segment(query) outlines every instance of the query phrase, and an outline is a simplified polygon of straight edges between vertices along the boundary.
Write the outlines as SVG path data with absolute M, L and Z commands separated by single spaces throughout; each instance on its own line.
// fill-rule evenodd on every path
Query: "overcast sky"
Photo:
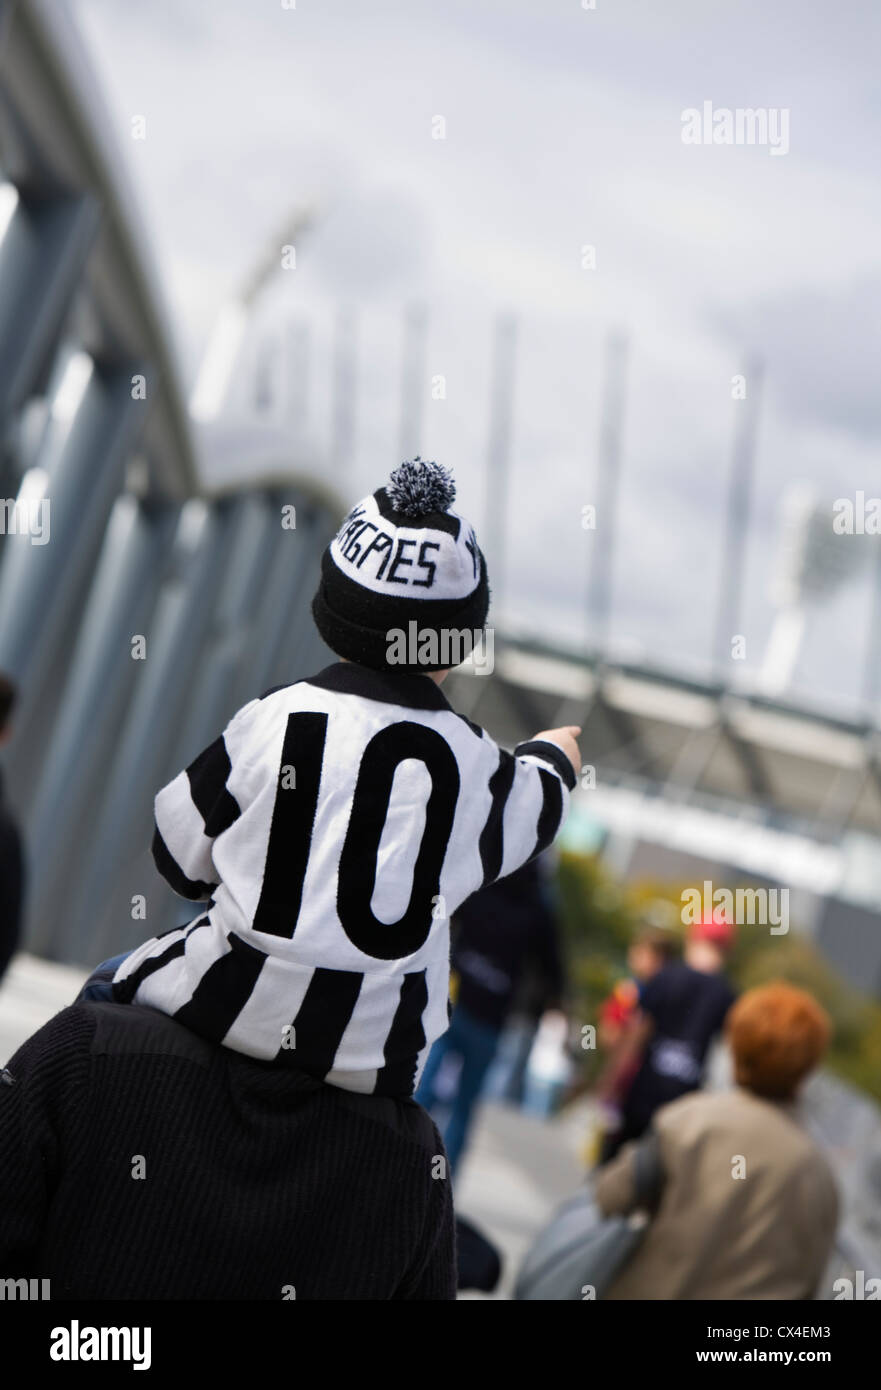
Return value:
M 75 7 L 141 207 L 141 230 L 158 266 L 188 388 L 223 303 L 234 295 L 291 210 L 313 207 L 317 221 L 297 244 L 297 270 L 272 276 L 256 311 L 254 336 L 275 352 L 290 321 L 309 322 L 313 352 L 306 432 L 347 501 L 380 484 L 398 459 L 402 308 L 423 301 L 431 314 L 421 450 L 455 469 L 461 509 L 484 531 L 488 510 L 504 507 L 510 531 L 504 569 L 491 575 L 501 614 L 540 633 L 576 641 L 586 634 L 583 603 L 592 533 L 581 528 L 582 507 L 595 501 L 602 344 L 609 329 L 623 328 L 632 343 L 614 569 L 612 638 L 620 652 L 698 671 L 711 650 L 734 414 L 730 380 L 751 351 L 767 360 L 742 621 L 747 657 L 736 674 L 756 674 L 775 612 L 770 598 L 786 487 L 806 479 L 828 505 L 856 489 L 880 496 L 878 370 L 881 354 L 879 66 L 881 10 L 869 0 L 743 0 L 735 6 L 698 0 L 598 0 L 591 11 L 573 0 L 299 0 L 292 10 L 273 0 L 77 0 Z M 868 636 L 869 572 L 813 616 L 795 681 L 798 696 L 832 703 L 857 693 Z M 486 495 L 490 331 L 500 309 L 520 321 L 509 491 L 505 499 Z M 686 145 L 681 140 L 683 110 L 711 106 L 788 111 L 788 153 L 776 156 L 767 145 Z M 338 306 L 357 306 L 358 376 L 354 457 L 329 461 L 331 325 Z M 431 400 L 431 377 L 445 376 L 446 399 Z M 132 116 L 146 118 L 146 140 L 131 139 Z M 582 246 L 596 247 L 596 270 L 582 268 Z M 444 140 L 431 138 L 436 116 L 446 124 Z

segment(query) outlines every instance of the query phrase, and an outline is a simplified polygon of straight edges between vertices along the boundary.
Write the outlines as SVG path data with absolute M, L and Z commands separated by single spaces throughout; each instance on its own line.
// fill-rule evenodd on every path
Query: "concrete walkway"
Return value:
M 523 1255 L 561 1202 L 572 1195 L 586 1174 L 580 1155 L 587 1130 L 588 1107 L 572 1107 L 564 1116 L 545 1121 L 498 1102 L 487 1102 L 480 1106 L 455 1189 L 456 1210 L 473 1222 L 503 1253 L 503 1277 L 495 1298 L 509 1298 Z M 486 1298 L 480 1293 L 461 1297 Z
M 21 952 L 13 960 L 0 986 L 0 1065 L 5 1065 L 22 1042 L 68 1004 L 72 1003 L 89 972 L 48 961 Z

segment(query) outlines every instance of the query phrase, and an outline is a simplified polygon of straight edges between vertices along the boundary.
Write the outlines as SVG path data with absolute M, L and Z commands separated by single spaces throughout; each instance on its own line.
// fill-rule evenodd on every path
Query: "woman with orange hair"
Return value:
M 636 1205 L 634 1173 L 639 1144 L 652 1144 L 664 1179 L 659 1202 L 643 1243 L 606 1296 L 617 1299 L 807 1299 L 814 1296 L 833 1247 L 839 1202 L 831 1170 L 816 1142 L 799 1126 L 794 1101 L 799 1088 L 824 1055 L 831 1032 L 829 1017 L 809 994 L 785 982 L 776 982 L 746 992 L 730 1009 L 725 1028 L 733 1059 L 736 1090 L 690 1094 L 659 1109 L 646 1139 L 628 1145 L 596 1178 L 596 1197 L 603 1214 L 626 1213 Z

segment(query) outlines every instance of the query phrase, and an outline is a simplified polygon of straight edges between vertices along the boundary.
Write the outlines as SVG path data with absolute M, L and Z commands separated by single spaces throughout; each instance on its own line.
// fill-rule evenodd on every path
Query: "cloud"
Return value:
M 802 425 L 810 421 L 871 442 L 881 431 L 881 394 L 878 389 L 878 367 L 881 362 L 881 276 L 863 276 L 836 290 L 817 288 L 769 296 L 747 306 L 737 315 L 726 313 L 715 316 L 716 327 L 732 342 L 751 342 L 773 366 L 773 387 L 779 406 L 791 420 Z
M 289 317 L 308 321 L 312 332 L 310 427 L 326 452 L 331 435 L 332 324 L 340 302 L 357 304 L 359 365 L 354 458 L 324 461 L 339 486 L 356 497 L 386 474 L 398 448 L 402 310 L 410 299 L 426 302 L 430 315 L 422 409 L 425 449 L 456 467 L 465 512 L 484 516 L 492 320 L 504 308 L 520 320 L 511 466 L 510 604 L 545 630 L 582 631 L 586 577 L 583 538 L 573 521 L 594 488 L 604 336 L 616 324 L 629 330 L 633 349 L 620 485 L 613 630 L 673 658 L 696 659 L 708 651 L 720 571 L 734 411 L 729 386 L 747 348 L 758 347 L 768 364 L 744 602 L 751 633 L 768 630 L 780 499 L 790 480 L 807 475 L 824 489 L 871 484 L 880 411 L 872 373 L 879 356 L 881 285 L 877 273 L 877 8 L 866 0 L 842 0 L 834 16 L 817 0 L 745 0 L 733 8 L 685 0 L 654 7 L 628 0 L 584 12 L 575 0 L 382 0 L 284 9 L 205 0 L 76 0 L 120 133 L 134 108 L 148 113 L 148 139 L 137 149 L 122 139 L 192 372 L 224 298 L 236 290 L 290 208 L 319 205 L 323 215 L 304 241 L 295 276 L 269 285 L 253 327 L 280 341 Z M 689 148 L 680 141 L 680 112 L 708 97 L 716 105 L 791 106 L 791 153 L 777 160 L 758 148 Z M 850 683 L 841 643 L 855 655 L 859 639 L 835 628 L 835 681 Z M 803 668 L 816 680 L 830 629 L 819 623 Z M 581 268 L 583 244 L 596 245 L 597 271 Z M 429 382 L 440 373 L 448 383 L 445 400 L 432 399 Z M 447 140 L 431 140 L 432 116 L 447 118 Z

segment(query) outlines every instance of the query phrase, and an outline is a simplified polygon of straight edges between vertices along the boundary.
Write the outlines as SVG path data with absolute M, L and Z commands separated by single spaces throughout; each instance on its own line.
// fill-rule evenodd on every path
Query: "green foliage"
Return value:
M 627 975 L 627 948 L 639 927 L 648 920 L 659 924 L 663 919 L 683 938 L 685 930 L 681 922 L 682 890 L 693 885 L 645 880 L 626 885 L 619 883 L 597 856 L 566 852 L 560 853 L 557 884 L 559 905 L 569 966 L 573 1008 L 585 1022 L 597 1023 L 600 1007 L 618 980 Z M 786 979 L 811 992 L 829 1013 L 835 1032 L 826 1063 L 831 1071 L 881 1100 L 881 1004 L 848 985 L 829 965 L 819 951 L 793 926 L 789 933 L 770 937 L 766 925 L 745 923 L 738 926 L 736 943 L 729 959 L 729 975 L 740 990 L 776 979 Z M 595 1053 L 587 1056 L 587 1066 L 594 1071 L 599 1061 Z

